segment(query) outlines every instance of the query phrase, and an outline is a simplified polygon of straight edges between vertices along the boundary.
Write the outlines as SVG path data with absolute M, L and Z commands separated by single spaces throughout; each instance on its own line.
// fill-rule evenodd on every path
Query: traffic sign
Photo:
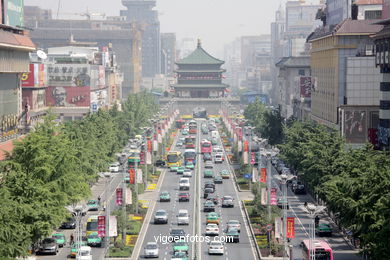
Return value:
M 252 178 L 252 174 L 251 174 L 247 173 L 249 174 L 244 174 L 244 178 L 247 179 L 251 179 Z
M 269 223 L 266 227 L 267 232 L 268 231 L 272 231 L 272 225 L 270 224 Z

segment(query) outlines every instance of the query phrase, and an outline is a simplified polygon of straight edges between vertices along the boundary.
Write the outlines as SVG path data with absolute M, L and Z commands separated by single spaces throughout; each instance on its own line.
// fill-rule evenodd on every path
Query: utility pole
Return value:
M 126 200 L 127 196 L 126 197 L 127 191 L 127 189 L 125 179 L 126 170 L 125 172 L 126 167 L 121 171 L 123 172 L 122 185 L 122 197 L 123 195 L 122 204 L 123 223 L 122 234 L 122 243 L 125 244 L 126 240 L 126 233 L 127 212 L 126 207 L 127 209 L 127 204 Z
M 139 208 L 139 203 L 138 192 L 139 194 L 138 187 L 138 171 L 137 173 L 138 167 L 138 162 L 136 158 L 135 163 L 135 185 L 136 199 L 137 197 L 136 204 L 136 208 L 135 210 L 137 215 L 139 213 L 138 206 Z

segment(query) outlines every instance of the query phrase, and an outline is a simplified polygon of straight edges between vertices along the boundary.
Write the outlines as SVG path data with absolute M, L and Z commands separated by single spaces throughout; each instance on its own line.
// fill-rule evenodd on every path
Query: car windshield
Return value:
M 231 220 L 227 223 L 229 224 L 236 225 L 234 224 L 239 224 L 239 222 L 235 220 Z
M 155 244 L 148 244 L 147 246 L 146 244 L 146 249 L 157 249 L 157 245 Z
M 52 238 L 45 238 L 43 241 L 44 244 L 55 243 L 55 240 Z
M 186 243 L 182 241 L 178 241 L 180 242 L 176 242 L 175 245 L 176 246 L 186 246 Z
M 177 216 L 182 217 L 186 217 L 187 215 L 187 213 L 179 213 L 179 215 Z
M 94 233 L 96 234 L 92 234 L 87 237 L 90 239 L 94 239 L 99 238 L 98 234 Z
M 87 204 L 92 205 L 90 204 L 95 204 L 98 203 L 94 200 L 89 200 Z
M 157 211 L 156 214 L 156 216 L 162 216 L 166 215 L 166 212 L 161 211 Z
M 185 179 L 181 180 L 180 179 L 180 183 L 188 183 L 189 181 Z
M 173 229 L 171 232 L 171 234 L 175 235 L 179 234 L 183 234 L 185 232 L 182 230 Z

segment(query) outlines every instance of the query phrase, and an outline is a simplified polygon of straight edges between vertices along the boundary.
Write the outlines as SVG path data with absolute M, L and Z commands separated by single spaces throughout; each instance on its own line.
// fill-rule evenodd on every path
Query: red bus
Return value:
M 326 242 L 322 240 L 315 240 L 314 239 L 313 244 L 315 251 L 315 259 L 318 260 L 333 260 L 333 251 L 327 242 Z M 305 239 L 301 244 L 302 244 L 302 248 L 303 254 L 305 260 L 311 260 L 310 256 L 311 252 L 310 248 L 311 248 L 309 239 Z
M 195 149 L 195 147 L 196 137 L 194 136 L 187 136 L 185 139 L 185 140 L 184 144 L 186 149 Z
M 189 133 L 192 134 L 196 134 L 197 132 L 197 124 L 195 120 L 191 120 L 189 123 Z
M 211 141 L 207 140 L 203 140 L 201 143 L 201 152 L 202 154 L 206 153 L 210 153 L 211 155 L 212 151 L 212 145 Z

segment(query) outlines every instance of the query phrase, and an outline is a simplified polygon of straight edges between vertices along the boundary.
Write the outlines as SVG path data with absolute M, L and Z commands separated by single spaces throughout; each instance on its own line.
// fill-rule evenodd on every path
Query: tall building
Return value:
M 326 24 L 330 27 L 335 26 L 344 20 L 352 17 L 352 0 L 326 0 Z
M 142 77 L 153 77 L 161 72 L 161 50 L 160 27 L 160 23 L 158 17 L 158 12 L 154 8 L 156 5 L 156 0 L 122 0 L 122 4 L 128 9 L 120 11 L 120 15 L 127 17 L 127 21 L 137 23 L 142 25 L 144 30 L 142 36 Z
M 280 91 L 277 80 L 278 69 L 275 65 L 283 56 L 283 36 L 285 24 L 284 11 L 281 4 L 275 14 L 275 21 L 271 23 L 271 73 L 272 87 L 270 95 L 271 104 L 276 105 L 279 101 L 279 95 Z
M 161 47 L 162 51 L 164 54 L 164 60 L 162 57 L 162 68 L 161 66 L 162 71 L 161 72 L 167 76 L 172 77 L 174 73 L 174 68 L 176 60 L 176 37 L 175 33 L 162 33 L 161 36 Z

